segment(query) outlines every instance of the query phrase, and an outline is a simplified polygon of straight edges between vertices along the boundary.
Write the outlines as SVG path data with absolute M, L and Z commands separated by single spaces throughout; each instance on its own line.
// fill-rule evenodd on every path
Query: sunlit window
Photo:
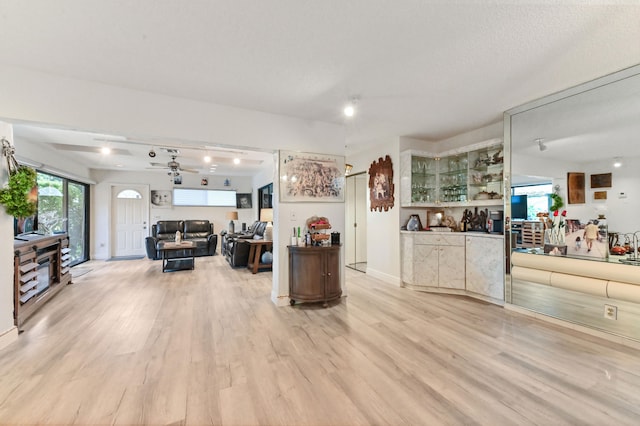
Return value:
M 129 188 L 118 193 L 117 198 L 122 199 L 141 199 L 142 195 L 138 192 Z

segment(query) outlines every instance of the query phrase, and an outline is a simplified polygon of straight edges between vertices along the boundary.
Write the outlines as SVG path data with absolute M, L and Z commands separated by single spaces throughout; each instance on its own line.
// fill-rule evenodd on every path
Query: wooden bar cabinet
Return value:
M 288 246 L 289 258 L 289 296 L 292 307 L 297 302 L 323 302 L 324 307 L 328 306 L 327 302 L 342 297 L 340 270 L 340 245 L 325 246 Z

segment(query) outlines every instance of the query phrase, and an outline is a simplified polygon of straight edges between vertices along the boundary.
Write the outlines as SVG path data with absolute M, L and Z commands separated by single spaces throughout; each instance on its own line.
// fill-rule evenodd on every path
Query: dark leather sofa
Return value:
M 161 254 L 158 250 L 158 244 L 168 241 L 175 241 L 176 230 L 181 232 L 183 241 L 192 241 L 195 245 L 194 256 L 210 256 L 215 255 L 217 247 L 218 237 L 214 232 L 214 228 L 213 224 L 207 220 L 169 220 L 167 221 L 159 221 L 151 227 L 151 236 L 146 238 L 146 249 L 148 258 L 154 260 L 161 259 Z M 185 256 L 184 251 L 172 251 L 168 253 L 168 258 Z
M 250 247 L 246 241 L 250 239 L 262 239 L 267 223 L 265 222 L 255 221 L 245 232 L 230 234 L 223 231 L 221 234 L 222 239 L 221 248 L 221 252 L 226 258 L 229 264 L 233 267 L 246 267 L 248 263 L 249 251 Z

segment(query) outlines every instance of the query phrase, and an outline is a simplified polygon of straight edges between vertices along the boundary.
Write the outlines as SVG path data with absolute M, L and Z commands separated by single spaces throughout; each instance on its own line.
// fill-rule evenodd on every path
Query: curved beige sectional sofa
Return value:
M 638 266 L 585 260 L 517 252 L 511 254 L 512 267 L 511 272 L 512 278 L 551 286 L 603 297 L 627 301 L 640 304 L 640 270 Z

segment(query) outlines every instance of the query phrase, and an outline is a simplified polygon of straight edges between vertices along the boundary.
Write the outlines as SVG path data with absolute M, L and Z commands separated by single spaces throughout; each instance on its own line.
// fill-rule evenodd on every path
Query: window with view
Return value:
M 69 244 L 72 266 L 88 260 L 89 233 L 88 233 L 89 185 L 39 171 L 37 173 L 38 195 L 37 226 L 38 232 L 48 234 L 67 233 L 69 237 Z

